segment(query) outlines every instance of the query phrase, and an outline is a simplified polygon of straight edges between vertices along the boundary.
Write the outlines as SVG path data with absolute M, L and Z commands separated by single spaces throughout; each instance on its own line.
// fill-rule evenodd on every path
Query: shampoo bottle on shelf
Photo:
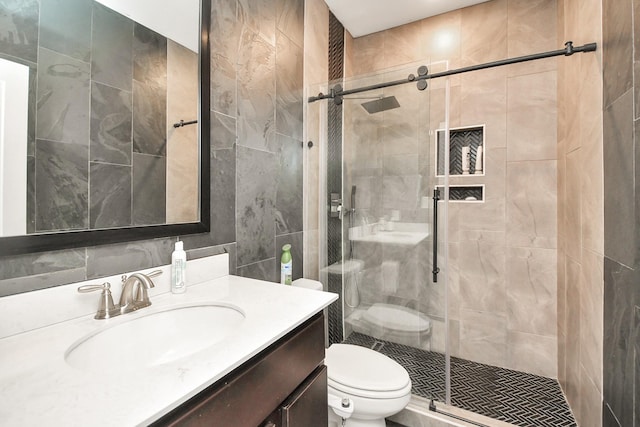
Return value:
M 183 248 L 183 241 L 177 241 L 175 245 L 175 249 L 171 256 L 172 260 L 171 273 L 171 292 L 175 294 L 180 294 L 186 292 L 186 254 Z
M 280 284 L 292 285 L 292 258 L 290 253 L 291 245 L 286 243 L 282 248 L 281 263 L 281 275 Z

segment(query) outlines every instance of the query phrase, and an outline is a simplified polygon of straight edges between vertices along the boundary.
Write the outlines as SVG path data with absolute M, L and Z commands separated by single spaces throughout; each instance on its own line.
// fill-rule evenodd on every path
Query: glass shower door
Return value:
M 438 92 L 434 99 L 431 86 L 420 92 L 414 84 L 405 84 L 344 97 L 342 105 L 342 190 L 339 198 L 342 202 L 342 237 L 340 262 L 327 265 L 328 281 L 339 279 L 340 283 L 344 342 L 366 346 L 387 355 L 405 367 L 412 378 L 414 394 L 423 398 L 444 401 L 446 397 L 445 371 L 446 331 L 446 290 L 443 284 L 444 260 L 440 260 L 439 282 L 433 282 L 433 191 L 435 187 L 434 151 L 433 144 L 436 129 L 444 122 L 430 115 L 434 103 L 444 103 L 436 109 L 445 113 L 444 92 Z M 405 78 L 423 63 L 350 79 L 343 84 L 346 90 Z

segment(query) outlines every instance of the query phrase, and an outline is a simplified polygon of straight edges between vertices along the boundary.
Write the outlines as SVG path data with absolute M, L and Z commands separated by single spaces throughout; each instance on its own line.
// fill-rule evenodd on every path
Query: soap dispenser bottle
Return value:
M 175 249 L 171 256 L 172 260 L 171 273 L 171 291 L 175 294 L 180 294 L 186 292 L 186 254 L 183 248 L 183 241 L 177 241 L 175 245 Z
M 286 244 L 282 247 L 281 264 L 281 284 L 292 285 L 292 259 L 290 251 L 292 245 Z

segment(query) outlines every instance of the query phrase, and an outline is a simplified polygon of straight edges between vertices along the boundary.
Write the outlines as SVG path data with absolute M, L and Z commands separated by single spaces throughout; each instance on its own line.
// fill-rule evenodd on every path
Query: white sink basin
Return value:
M 118 317 L 112 321 L 121 322 L 105 328 L 83 338 L 71 346 L 65 354 L 65 360 L 70 366 L 85 371 L 110 375 L 133 371 L 165 364 L 193 354 L 212 346 L 229 336 L 244 319 L 246 315 L 238 308 L 230 305 L 214 304 L 199 304 L 171 308 L 133 318 L 123 322 L 124 318 Z

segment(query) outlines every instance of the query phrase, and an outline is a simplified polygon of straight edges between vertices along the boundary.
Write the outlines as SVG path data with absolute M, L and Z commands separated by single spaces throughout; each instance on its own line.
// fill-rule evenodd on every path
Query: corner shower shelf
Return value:
M 483 203 L 484 201 L 485 191 L 484 184 L 480 184 L 476 185 L 449 185 L 449 202 L 466 203 Z M 443 186 L 436 186 L 440 191 L 441 202 L 444 197 Z
M 449 141 L 449 176 L 455 176 L 465 177 L 476 176 L 484 176 L 485 168 L 486 165 L 485 125 L 479 125 L 475 126 L 471 126 L 452 128 L 449 129 L 450 134 Z M 437 176 L 444 176 L 444 159 L 445 129 L 438 129 L 436 132 L 436 150 L 435 157 L 437 160 Z M 463 147 L 469 147 L 469 174 L 463 174 L 462 165 L 462 151 Z M 483 153 L 481 162 L 482 166 L 480 170 L 476 171 L 476 166 L 478 147 L 483 147 Z

